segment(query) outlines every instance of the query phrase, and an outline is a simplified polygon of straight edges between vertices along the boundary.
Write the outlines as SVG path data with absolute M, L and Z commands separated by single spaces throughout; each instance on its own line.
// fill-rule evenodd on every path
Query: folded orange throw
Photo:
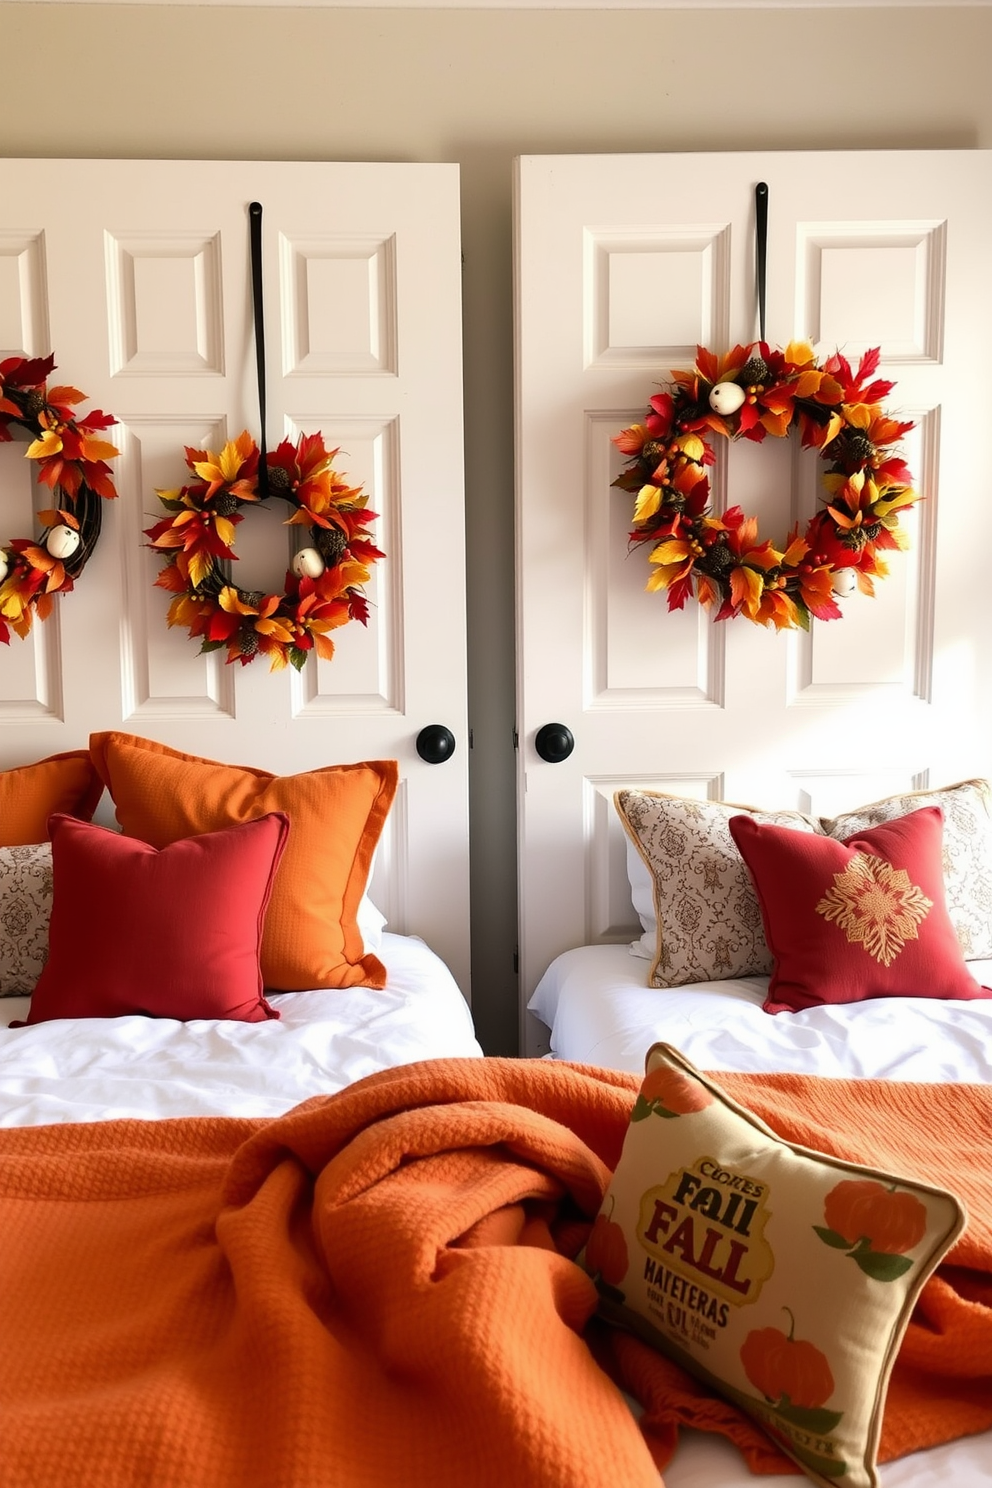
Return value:
M 389 1488 L 652 1487 L 682 1420 L 737 1439 L 756 1467 L 775 1471 L 782 1461 L 756 1429 L 639 1343 L 593 1324 L 596 1290 L 574 1260 L 618 1156 L 637 1081 L 624 1075 L 534 1061 L 448 1060 L 401 1067 L 269 1121 L 212 1118 L 42 1127 L 0 1131 L 0 1488 Z M 958 1190 L 972 1213 L 969 1230 L 928 1285 L 893 1378 L 884 1442 L 890 1455 L 992 1424 L 992 1090 L 720 1076 L 729 1092 L 796 1140 L 837 1151 L 911 1169 Z M 595 1356 L 646 1400 L 648 1444 Z

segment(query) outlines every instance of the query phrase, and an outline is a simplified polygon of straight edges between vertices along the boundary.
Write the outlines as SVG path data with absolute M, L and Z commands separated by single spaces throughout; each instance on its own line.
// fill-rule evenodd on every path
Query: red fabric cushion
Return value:
M 743 814 L 730 819 L 730 830 L 753 879 L 763 917 L 765 933 L 775 964 L 764 1009 L 771 1013 L 892 996 L 968 999 L 992 996 L 970 976 L 945 905 L 942 866 L 943 815 L 938 807 L 927 807 L 841 841 L 758 823 Z
M 281 777 L 251 766 L 228 765 L 177 751 L 163 744 L 125 733 L 109 732 L 90 735 L 91 755 L 114 800 L 116 819 L 127 834 L 161 848 L 177 840 L 257 818 L 269 811 L 285 811 L 292 826 L 287 847 L 275 881 L 262 944 L 262 968 L 266 986 L 284 991 L 361 986 L 385 988 L 386 966 L 366 951 L 357 918 L 377 843 L 397 789 L 398 767 L 396 760 L 356 762 Z
M 33 993 L 28 1024 L 59 1018 L 110 1017 L 134 1013 L 178 1019 L 221 1018 L 252 1022 L 279 1017 L 262 996 L 259 953 L 265 909 L 290 825 L 285 813 L 272 813 L 247 823 L 174 842 L 160 851 L 140 841 L 59 813 L 50 818 L 54 886 L 47 961 Z

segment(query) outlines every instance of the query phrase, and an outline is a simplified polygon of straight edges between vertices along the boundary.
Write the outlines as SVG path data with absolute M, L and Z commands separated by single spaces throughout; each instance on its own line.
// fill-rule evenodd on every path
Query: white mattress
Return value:
M 29 998 L 0 999 L 0 1126 L 16 1126 L 125 1117 L 150 1118 L 195 1115 L 277 1116 L 309 1096 L 331 1093 L 382 1068 L 434 1057 L 482 1056 L 467 1004 L 446 965 L 420 939 L 386 933 L 378 953 L 388 969 L 387 987 L 380 991 L 364 988 L 274 994 L 267 999 L 280 1011 L 280 1019 L 257 1023 L 211 1020 L 180 1021 L 133 1016 L 108 1019 L 54 1020 L 23 1029 L 8 1028 L 10 1021 L 27 1016 Z
M 992 999 L 952 1003 L 923 998 L 885 999 L 771 1015 L 762 1011 L 768 978 L 753 977 L 664 989 L 646 987 L 647 964 L 622 945 L 598 945 L 569 950 L 551 963 L 528 1006 L 551 1029 L 551 1051 L 555 1057 L 642 1074 L 646 1052 L 657 1040 L 671 1043 L 700 1069 L 749 1072 L 790 1071 L 841 1077 L 872 1077 L 919 1081 L 992 1082 Z M 992 986 L 992 962 L 972 962 L 969 967 L 979 982 Z
M 663 990 L 646 987 L 647 963 L 622 945 L 602 945 L 569 950 L 551 963 L 528 1006 L 550 1028 L 552 1057 L 642 1074 L 647 1050 L 657 1040 L 673 1044 L 700 1069 L 749 1072 L 796 1071 L 839 1077 L 872 1077 L 920 1081 L 992 1082 L 992 1000 L 949 1003 L 921 998 L 882 999 L 860 1004 L 770 1015 L 761 1011 L 768 978 L 748 978 Z M 885 1464 L 879 1471 L 880 1488 L 989 1488 L 992 1483 L 992 1431 Z M 751 1488 L 761 1482 L 795 1488 L 809 1487 L 804 1475 L 755 1479 L 734 1447 L 715 1435 L 684 1431 L 673 1462 L 664 1472 L 664 1488 Z M 970 969 L 981 983 L 992 986 L 992 962 L 975 962 Z

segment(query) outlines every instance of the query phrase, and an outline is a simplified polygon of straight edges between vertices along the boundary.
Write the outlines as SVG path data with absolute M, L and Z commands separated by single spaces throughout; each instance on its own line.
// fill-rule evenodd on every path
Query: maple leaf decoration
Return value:
M 180 487 L 156 492 L 168 514 L 145 531 L 150 546 L 164 558 L 155 584 L 173 595 L 167 610 L 168 625 L 184 627 L 201 642 L 201 653 L 224 648 L 227 662 L 248 665 L 259 655 L 267 657 L 272 670 L 303 667 L 311 654 L 329 661 L 336 649 L 329 633 L 353 620 L 368 624 L 369 604 L 363 588 L 370 578 L 372 565 L 386 556 L 374 543 L 370 527 L 377 517 L 361 487 L 352 485 L 334 468 L 339 449 L 328 450 L 320 434 L 302 435 L 296 443 L 285 440 L 261 462 L 260 451 L 247 430 L 217 453 L 186 448 L 186 465 L 194 479 Z M 237 525 L 245 519 L 240 508 L 275 498 L 285 500 L 292 509 L 285 525 L 307 525 L 314 546 L 301 552 L 299 571 L 289 570 L 282 594 L 249 591 L 230 582 L 220 564 L 238 561 L 234 550 Z
M 886 552 L 909 546 L 900 516 L 920 499 L 897 443 L 915 426 L 887 415 L 881 405 L 894 383 L 875 377 L 881 356 L 878 347 L 864 353 L 855 369 L 840 352 L 819 363 L 808 342 L 792 342 L 782 351 L 763 341 L 735 347 L 721 357 L 700 346 L 692 371 L 673 371 L 669 388 L 651 396 L 644 420 L 622 430 L 611 438 L 627 463 L 613 484 L 635 498 L 630 543 L 650 545 L 648 590 L 667 592 L 669 610 L 680 610 L 693 597 L 723 621 L 739 615 L 777 630 L 809 629 L 811 621 L 840 618 L 838 597 L 857 589 L 872 596 L 875 580 L 887 575 Z M 757 521 L 735 505 L 719 516 L 711 511 L 708 469 L 715 463 L 712 435 L 757 443 L 795 432 L 825 463 L 825 501 L 801 533 L 797 526 L 780 545 L 759 537 Z
M 98 409 L 79 417 L 76 407 L 85 401 L 85 394 L 69 385 L 47 385 L 55 366 L 54 354 L 44 358 L 11 357 L 0 361 L 0 443 L 14 440 L 14 428 L 25 430 L 32 437 L 24 456 L 35 464 L 34 477 L 58 497 L 57 505 L 37 515 L 46 530 L 40 540 L 16 538 L 0 549 L 0 642 L 9 645 L 12 632 L 23 639 L 29 635 L 34 618 L 44 621 L 52 613 L 54 596 L 70 592 L 95 547 L 101 530 L 102 500 L 117 497 L 109 462 L 119 455 L 115 446 L 100 435 L 117 421 Z

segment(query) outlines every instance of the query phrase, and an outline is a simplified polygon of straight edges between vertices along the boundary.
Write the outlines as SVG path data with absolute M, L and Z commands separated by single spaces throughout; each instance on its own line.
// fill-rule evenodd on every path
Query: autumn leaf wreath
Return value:
M 809 629 L 811 616 L 825 621 L 842 615 L 837 599 L 855 591 L 874 594 L 874 580 L 888 574 L 885 552 L 909 546 L 899 515 L 920 499 L 897 443 L 915 424 L 890 417 L 881 405 L 895 384 L 875 377 L 881 355 L 878 347 L 864 352 L 855 371 L 840 352 L 820 363 L 806 342 L 791 342 L 782 352 L 763 341 L 738 346 L 722 357 L 700 346 L 693 370 L 672 372 L 668 388 L 652 396 L 644 421 L 625 428 L 611 440 L 628 460 L 614 485 L 635 496 L 631 544 L 650 544 L 648 590 L 668 592 L 668 610 L 682 609 L 693 596 L 721 620 L 738 616 L 779 629 Z M 822 477 L 827 497 L 801 533 L 797 524 L 781 546 L 758 538 L 758 521 L 736 506 L 714 515 L 707 469 L 716 462 L 711 435 L 757 442 L 786 436 L 798 429 L 803 447 L 815 450 L 828 467 Z
M 24 640 L 30 632 L 34 616 L 44 621 L 52 611 L 55 595 L 70 592 L 97 544 L 102 522 L 102 500 L 117 497 L 108 462 L 120 452 L 100 435 L 117 420 L 97 409 L 79 418 L 74 410 L 87 396 L 70 385 L 48 386 L 47 380 L 56 366 L 53 354 L 43 358 L 11 357 L 0 362 L 0 443 L 13 442 L 12 428 L 26 430 L 31 439 L 24 457 L 36 463 L 36 480 L 52 489 L 56 505 L 37 514 L 45 530 L 40 539 L 14 538 L 0 549 L 0 642 L 9 645 L 11 630 Z
M 186 448 L 186 463 L 193 479 L 181 487 L 156 492 L 169 514 L 146 531 L 150 546 L 165 559 L 155 584 L 173 594 L 167 617 L 169 626 L 185 626 L 204 653 L 226 647 L 228 661 L 248 665 L 259 653 L 269 658 L 271 670 L 303 667 L 311 653 L 329 660 L 335 649 L 328 633 L 354 619 L 367 624 L 368 604 L 364 591 L 373 564 L 385 556 L 372 540 L 369 526 L 377 518 L 360 486 L 351 486 L 333 467 L 339 449 L 327 450 L 321 434 L 301 435 L 295 444 L 286 439 L 264 457 L 247 430 L 217 453 Z M 222 565 L 233 560 L 237 524 L 244 520 L 243 509 L 270 497 L 281 497 L 293 508 L 286 525 L 308 525 L 312 544 L 295 553 L 282 594 L 248 590 L 229 581 Z

